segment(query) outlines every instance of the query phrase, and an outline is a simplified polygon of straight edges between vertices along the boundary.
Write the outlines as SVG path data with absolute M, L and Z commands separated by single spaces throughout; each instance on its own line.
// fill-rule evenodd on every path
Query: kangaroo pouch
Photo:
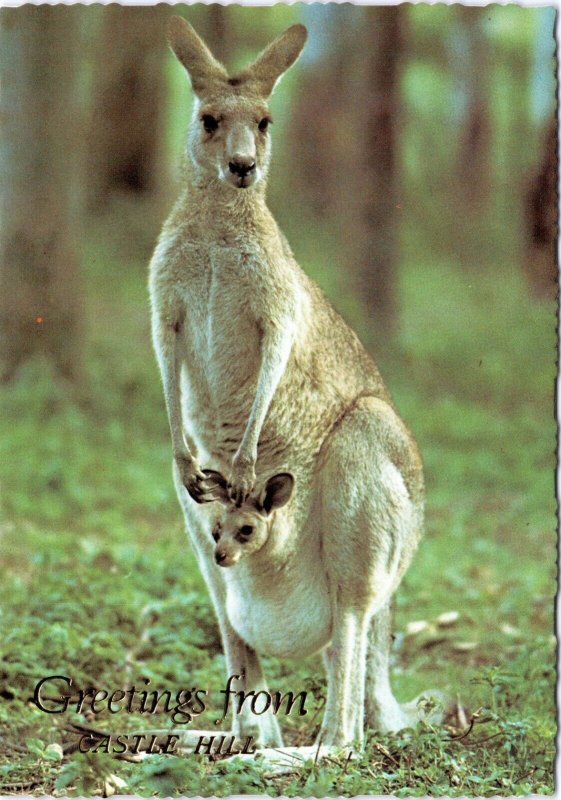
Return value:
M 269 576 L 266 587 L 262 583 L 258 591 L 248 575 L 246 565 L 240 564 L 228 571 L 226 609 L 231 624 L 238 634 L 251 648 L 260 653 L 278 657 L 303 657 L 318 651 L 328 644 L 332 634 L 332 606 L 326 578 L 321 569 L 314 577 L 309 572 L 299 580 L 294 576 L 294 581 L 286 581 L 286 575 L 279 573 L 277 580 L 273 575 Z

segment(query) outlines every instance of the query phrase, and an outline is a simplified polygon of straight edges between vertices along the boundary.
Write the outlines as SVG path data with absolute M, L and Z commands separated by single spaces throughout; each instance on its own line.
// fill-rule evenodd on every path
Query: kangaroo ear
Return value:
M 223 83 L 227 78 L 227 73 L 224 67 L 214 57 L 206 45 L 193 28 L 184 18 L 174 15 L 169 19 L 167 32 L 169 45 L 188 73 L 191 80 L 192 87 L 195 94 L 200 95 L 214 82 L 218 81 Z
M 307 30 L 302 24 L 294 24 L 265 48 L 255 61 L 238 76 L 238 81 L 250 84 L 260 95 L 266 98 L 271 94 L 278 80 L 289 67 L 296 61 L 302 50 L 307 38 Z
M 227 481 L 219 472 L 208 469 L 204 469 L 203 472 L 206 476 L 206 480 L 215 499 L 228 504 L 230 500 L 227 487 Z
M 285 505 L 289 501 L 293 491 L 294 483 L 294 477 L 289 473 L 279 473 L 268 480 L 260 498 L 260 507 L 268 514 L 272 511 Z

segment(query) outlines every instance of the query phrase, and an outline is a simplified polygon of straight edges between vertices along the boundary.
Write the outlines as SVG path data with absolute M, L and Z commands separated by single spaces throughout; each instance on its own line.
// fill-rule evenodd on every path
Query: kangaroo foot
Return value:
M 432 725 L 438 725 L 442 724 L 452 703 L 451 699 L 443 692 L 437 689 L 430 689 L 423 692 L 413 700 L 400 706 L 410 722 L 409 726 L 414 727 L 422 721 Z
M 383 702 L 376 702 L 367 714 L 366 725 L 371 729 L 382 733 L 395 732 L 409 727 L 414 728 L 422 721 L 434 725 L 442 724 L 445 718 L 451 703 L 450 699 L 442 691 L 435 689 L 431 689 L 423 692 L 410 702 L 401 704 L 391 695 L 383 698 Z

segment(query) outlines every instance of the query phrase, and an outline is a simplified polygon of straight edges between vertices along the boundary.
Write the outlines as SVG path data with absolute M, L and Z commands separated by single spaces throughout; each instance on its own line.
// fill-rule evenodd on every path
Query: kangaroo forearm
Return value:
M 293 342 L 292 330 L 288 330 L 281 339 L 265 343 L 262 349 L 262 362 L 257 384 L 256 394 L 238 453 L 244 457 L 255 460 L 257 453 L 257 447 L 260 435 L 270 406 L 275 393 L 286 369 Z
M 156 347 L 164 391 L 164 396 L 171 436 L 174 457 L 193 458 L 185 439 L 183 427 L 179 378 L 180 372 L 180 360 L 178 354 L 178 333 L 169 326 L 161 326 L 155 335 Z

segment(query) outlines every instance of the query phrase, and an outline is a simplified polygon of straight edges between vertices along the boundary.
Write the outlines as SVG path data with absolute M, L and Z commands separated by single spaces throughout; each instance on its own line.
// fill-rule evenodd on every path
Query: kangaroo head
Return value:
M 213 538 L 216 543 L 215 560 L 221 567 L 227 567 L 236 563 L 242 558 L 260 550 L 268 539 L 273 525 L 273 511 L 287 504 L 293 492 L 294 478 L 290 473 L 281 473 L 269 478 L 259 495 L 248 499 L 241 507 L 237 507 L 229 498 L 226 479 L 219 473 L 211 470 L 205 470 L 207 482 L 211 484 L 214 495 L 220 502 L 212 533 Z
M 214 178 L 235 189 L 245 189 L 256 185 L 266 176 L 270 158 L 270 143 L 268 128 L 272 120 L 267 101 L 280 77 L 295 61 L 303 48 L 307 35 L 305 27 L 296 23 L 270 44 L 251 65 L 231 78 L 188 22 L 174 15 L 169 21 L 168 38 L 172 50 L 188 72 L 196 99 L 188 137 L 188 154 L 197 178 L 203 181 Z

